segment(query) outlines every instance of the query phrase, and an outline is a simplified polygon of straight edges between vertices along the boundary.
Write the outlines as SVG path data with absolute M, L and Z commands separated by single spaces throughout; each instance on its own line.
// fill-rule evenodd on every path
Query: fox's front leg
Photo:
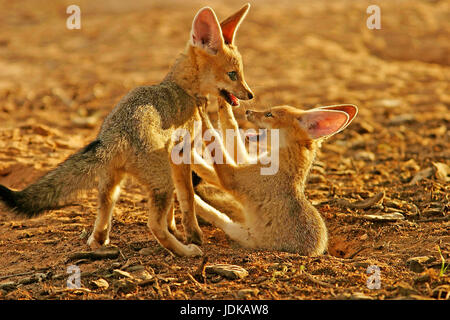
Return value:
M 219 111 L 218 110 L 219 117 L 219 121 L 224 145 L 231 158 L 237 163 L 244 163 L 248 162 L 248 154 L 240 132 L 238 124 L 235 118 L 233 113 L 232 106 L 224 101 L 224 100 L 220 98 L 218 99 Z
M 203 128 L 203 136 L 206 130 L 211 130 L 209 131 L 214 138 L 224 158 L 223 164 L 217 164 L 214 160 L 213 163 L 214 169 L 216 173 L 221 186 L 226 189 L 231 190 L 239 188 L 242 183 L 245 183 L 240 179 L 236 179 L 235 177 L 239 176 L 240 172 L 244 172 L 248 169 L 254 168 L 256 165 L 250 164 L 236 165 L 232 157 L 230 156 L 225 147 L 223 141 L 219 135 L 212 127 L 212 125 L 205 111 L 200 109 L 200 114 L 203 124 L 205 124 L 205 128 Z M 211 155 L 212 159 L 215 159 L 215 150 L 211 150 Z M 206 171 L 204 165 L 202 170 Z M 214 181 L 212 184 L 217 185 Z
M 192 173 L 190 164 L 175 164 L 171 161 L 172 177 L 177 194 L 177 196 L 182 214 L 182 221 L 186 236 L 186 241 L 189 243 L 194 243 L 200 245 L 202 244 L 202 232 L 198 224 L 195 212 L 194 201 L 194 191 L 192 183 Z

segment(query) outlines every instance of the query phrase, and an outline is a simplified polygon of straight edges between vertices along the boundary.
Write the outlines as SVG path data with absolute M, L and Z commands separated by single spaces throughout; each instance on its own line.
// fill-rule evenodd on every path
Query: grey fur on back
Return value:
M 137 87 L 124 96 L 105 119 L 96 139 L 78 152 L 72 155 L 54 169 L 21 191 L 13 191 L 0 185 L 0 198 L 7 206 L 18 214 L 32 217 L 65 204 L 68 199 L 73 199 L 81 191 L 95 187 L 95 179 L 101 170 L 106 170 L 112 161 L 116 161 L 124 163 L 129 160 L 134 164 L 147 159 L 138 159 L 145 156 L 145 151 L 152 151 L 161 147 L 166 149 L 162 156 L 167 153 L 168 143 L 175 128 L 186 126 L 193 117 L 198 101 L 175 83 L 169 81 L 165 81 L 158 85 Z

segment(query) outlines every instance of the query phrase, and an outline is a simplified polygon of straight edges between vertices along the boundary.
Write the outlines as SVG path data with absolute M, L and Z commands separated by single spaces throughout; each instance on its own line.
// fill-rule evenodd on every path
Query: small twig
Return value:
M 160 299 L 163 299 L 164 298 L 164 294 L 163 293 L 157 277 L 154 277 L 155 281 L 153 285 L 153 286 L 156 290 L 158 294 L 160 297 Z
M 367 259 L 365 258 L 351 258 L 353 259 L 347 258 L 342 258 L 330 255 L 325 255 L 327 256 L 323 256 L 323 258 L 331 259 L 332 260 L 336 260 L 342 263 L 354 262 L 363 261 Z
M 302 275 L 306 276 L 307 279 L 312 282 L 321 286 L 323 286 L 329 288 L 334 288 L 336 287 L 330 284 L 317 279 L 315 277 L 303 270 L 302 273 Z
M 353 253 L 348 257 L 348 259 L 352 259 L 358 254 L 362 251 L 370 247 L 366 246 L 364 246 L 360 248 Z
M 341 207 L 353 209 L 365 209 L 370 207 L 376 204 L 381 201 L 384 197 L 385 195 L 384 191 L 378 193 L 374 196 L 370 198 L 361 201 L 351 202 L 347 200 L 343 199 L 338 199 L 334 200 L 335 204 L 336 204 Z
M 0 280 L 8 279 L 9 278 L 18 276 L 22 276 L 29 275 L 41 272 L 44 272 L 51 268 L 49 267 L 45 267 L 47 268 L 38 269 L 33 271 L 25 272 L 14 274 L 7 275 L 1 276 L 0 275 Z
M 25 272 L 21 273 L 13 274 L 2 276 L 1 275 L 0 280 L 2 280 L 13 277 L 19 276 L 30 275 L 36 273 L 36 271 L 31 271 L 29 272 Z
M 205 269 L 206 264 L 208 261 L 208 256 L 204 256 L 200 264 L 196 270 L 194 271 L 193 275 L 196 276 L 204 282 L 205 280 L 206 282 Z
M 413 222 L 431 222 L 446 221 L 450 220 L 450 214 L 449 216 L 441 217 L 432 218 L 416 220 Z
M 56 289 L 55 291 L 51 292 L 56 295 L 59 294 L 68 292 L 71 293 L 82 292 L 86 293 L 90 293 L 93 291 L 89 290 L 91 289 L 85 288 L 79 287 L 81 288 L 72 288 Z
M 201 289 L 203 289 L 203 285 L 199 282 L 189 273 L 187 273 L 187 276 L 193 281 L 195 285 Z
M 85 251 L 80 252 L 76 252 L 69 255 L 68 259 L 71 260 L 88 259 L 92 260 L 109 259 L 115 259 L 119 256 L 120 252 L 121 251 L 117 248 L 112 247 L 110 248 L 102 248 L 98 250 L 85 252 Z
M 407 185 L 410 186 L 414 185 L 415 184 L 420 181 L 430 177 L 433 175 L 436 169 L 434 167 L 430 167 L 423 170 L 422 170 L 415 175 Z

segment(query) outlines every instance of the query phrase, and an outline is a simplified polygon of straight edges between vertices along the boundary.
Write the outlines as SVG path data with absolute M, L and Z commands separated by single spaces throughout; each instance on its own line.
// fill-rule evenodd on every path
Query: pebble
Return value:
M 438 208 L 430 208 L 428 209 L 424 209 L 426 210 L 422 211 L 422 215 L 426 217 L 435 216 L 439 217 L 443 217 L 445 216 L 445 212 L 444 211 L 442 207 L 442 209 Z
M 403 220 L 406 218 L 399 212 L 391 212 L 393 213 L 382 214 L 384 215 L 372 214 L 364 215 L 363 218 L 369 221 L 380 222 L 389 222 L 401 220 Z
M 125 279 L 120 279 L 113 282 L 113 286 L 116 293 L 122 293 L 127 294 L 135 291 L 137 287 L 137 284 L 133 281 L 131 279 L 123 278 Z
M 143 249 L 139 250 L 139 254 L 145 256 L 154 255 L 155 253 L 155 248 L 151 247 L 147 247 L 145 248 L 141 248 Z
M 127 272 L 133 272 L 140 271 L 145 269 L 145 266 L 141 265 L 133 265 L 135 266 L 131 266 L 127 268 L 126 269 Z
M 134 278 L 139 280 L 142 281 L 147 281 L 154 280 L 154 276 L 149 273 L 148 271 L 144 270 L 141 270 L 134 272 L 133 275 Z
M 446 164 L 445 163 L 433 162 L 434 167 L 436 168 L 436 172 L 435 175 L 438 180 L 443 183 L 445 183 L 450 182 L 450 167 Z
M 376 106 L 380 107 L 391 108 L 395 108 L 400 106 L 404 103 L 402 100 L 398 99 L 382 99 L 375 101 Z
M 354 154 L 354 159 L 357 160 L 370 161 L 374 161 L 375 159 L 375 154 L 371 152 L 367 151 L 359 151 Z
M 133 277 L 130 273 L 119 269 L 114 269 L 112 273 L 117 276 L 132 279 Z
M 364 294 L 360 292 L 356 292 L 354 293 L 350 296 L 350 300 L 372 300 L 375 299 L 371 297 Z
M 402 164 L 402 166 L 406 169 L 411 169 L 416 171 L 420 170 L 420 166 L 418 165 L 414 159 L 410 159 Z
M 238 299 L 244 299 L 250 296 L 257 296 L 257 295 L 259 292 L 259 290 L 255 288 L 256 289 L 252 289 L 248 288 L 250 289 L 242 289 L 237 292 L 237 294 L 236 294 Z
M 0 289 L 8 291 L 9 290 L 15 289 L 14 288 L 18 285 L 13 281 L 8 281 L 6 282 L 0 283 Z
M 426 265 L 431 262 L 435 261 L 435 258 L 431 256 L 421 256 L 417 257 L 414 257 L 407 260 L 406 263 L 410 270 L 414 272 L 419 273 L 423 272 L 426 268 Z
M 224 264 L 217 264 L 213 265 L 210 265 L 205 267 L 205 272 L 211 274 L 217 274 L 229 279 L 233 280 L 237 279 L 241 279 L 247 276 L 248 275 L 248 271 L 241 267 L 236 265 Z
M 388 121 L 388 124 L 397 125 L 399 124 L 403 124 L 407 122 L 411 122 L 415 120 L 415 119 L 414 115 L 410 114 L 403 114 L 401 115 L 395 116 Z
M 109 288 L 109 284 L 105 279 L 101 278 L 100 278 L 96 280 L 92 280 L 91 283 L 96 289 L 101 289 L 105 290 Z

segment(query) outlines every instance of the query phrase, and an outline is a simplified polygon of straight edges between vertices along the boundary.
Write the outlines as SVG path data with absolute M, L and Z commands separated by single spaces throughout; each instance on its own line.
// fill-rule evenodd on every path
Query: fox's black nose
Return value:
M 251 110 L 246 110 L 246 115 L 250 115 L 252 112 Z
M 253 99 L 254 96 L 253 93 L 249 92 L 248 93 L 248 99 Z

